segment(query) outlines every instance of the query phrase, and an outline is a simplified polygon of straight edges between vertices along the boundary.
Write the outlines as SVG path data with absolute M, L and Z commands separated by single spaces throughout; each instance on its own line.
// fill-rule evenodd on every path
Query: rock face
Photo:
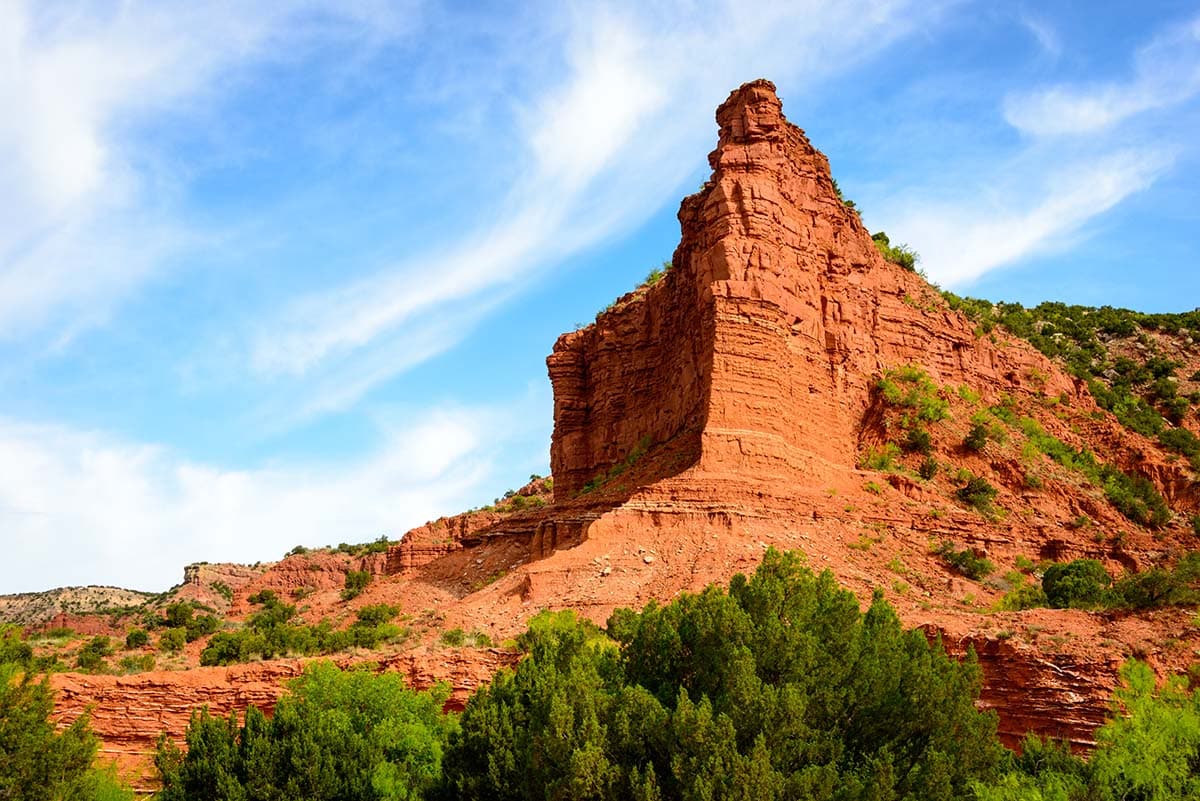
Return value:
M 666 278 L 635 299 L 601 315 L 594 326 L 561 336 L 547 362 L 555 396 L 555 426 L 550 459 L 558 493 L 573 494 L 639 449 L 661 452 L 669 444 L 672 458 L 658 472 L 671 475 L 687 467 L 703 474 L 737 475 L 751 481 L 820 483 L 853 468 L 873 382 L 885 367 L 911 363 L 923 365 L 939 383 L 989 384 L 1007 389 L 1032 369 L 1056 377 L 1045 393 L 1074 392 L 1074 387 L 1032 348 L 1003 349 L 976 338 L 969 322 L 947 311 L 932 318 L 916 304 L 929 290 L 922 279 L 883 260 L 857 214 L 838 199 L 826 158 L 813 147 L 800 129 L 785 120 L 773 84 L 759 80 L 740 87 L 718 110 L 719 144 L 709 158 L 714 173 L 699 193 L 684 199 L 679 215 L 683 235 Z

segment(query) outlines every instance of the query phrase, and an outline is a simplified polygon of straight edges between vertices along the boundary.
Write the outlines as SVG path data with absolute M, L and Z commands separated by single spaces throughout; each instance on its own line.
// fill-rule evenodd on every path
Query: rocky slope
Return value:
M 1139 615 L 1042 609 L 994 612 L 1008 591 L 1037 579 L 1039 561 L 1100 558 L 1114 574 L 1170 562 L 1190 543 L 1200 492 L 1190 465 L 1098 406 L 1087 383 L 1002 327 L 984 332 L 918 275 L 884 258 L 856 213 L 838 198 L 825 157 L 785 118 L 772 84 L 758 80 L 737 89 L 717 111 L 718 147 L 709 157 L 713 176 L 680 206 L 681 240 L 666 276 L 621 298 L 592 325 L 560 338 L 547 362 L 556 402 L 551 458 L 555 484 L 531 485 L 498 507 L 426 524 L 379 554 L 298 553 L 249 575 L 225 578 L 227 621 L 245 621 L 253 594 L 268 588 L 298 600 L 303 618 L 347 625 L 355 610 L 369 604 L 396 604 L 411 636 L 367 657 L 404 670 L 420 682 L 448 679 L 462 690 L 514 656 L 511 651 L 443 646 L 446 630 L 476 631 L 501 644 L 542 608 L 572 608 L 602 623 L 617 606 L 638 606 L 752 570 L 767 546 L 802 550 L 815 568 L 827 568 L 864 600 L 882 590 L 908 625 L 919 625 L 960 654 L 974 648 L 984 668 L 983 704 L 998 711 L 1002 733 L 1011 744 L 1028 730 L 1065 736 L 1084 748 L 1106 713 L 1117 666 L 1131 654 L 1147 658 L 1162 672 L 1184 669 L 1200 647 L 1191 609 L 1172 608 Z M 238 668 L 162 671 L 128 678 L 57 676 L 63 721 L 93 703 L 97 731 L 114 747 L 144 754 L 159 727 L 179 737 L 190 705 L 209 699 L 220 710 L 271 701 L 295 661 Z M 947 564 L 952 552 L 987 559 L 997 568 L 972 580 Z M 340 591 L 351 569 L 375 576 L 360 596 L 344 601 Z M 1166 501 L 1161 514 L 1147 517 L 1126 496 L 1131 488 Z M 1061 457 L 1064 448 L 1098 454 L 1090 472 Z M 180 667 L 195 665 L 202 638 L 178 656 Z M 993 493 L 981 499 L 966 490 L 986 485 Z

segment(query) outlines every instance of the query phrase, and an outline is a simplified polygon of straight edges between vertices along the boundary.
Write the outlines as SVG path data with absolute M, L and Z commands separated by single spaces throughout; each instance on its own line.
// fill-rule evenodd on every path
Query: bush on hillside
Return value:
M 852 595 L 838 587 L 828 572 L 818 576 L 803 568 L 796 556 L 769 551 L 754 577 L 735 576 L 727 591 L 716 587 L 638 612 L 619 610 L 608 622 L 608 635 L 568 612 L 539 615 L 519 642 L 529 655 L 512 671 L 504 671 L 471 698 L 446 754 L 446 797 L 469 799 L 522 799 L 543 798 L 648 799 L 919 798 L 933 801 L 964 798 L 971 781 L 993 777 L 1001 756 L 994 737 L 995 719 L 974 709 L 980 674 L 973 659 L 957 663 L 917 630 L 905 631 L 879 593 L 864 615 Z
M 1042 585 L 1050 606 L 1057 608 L 1100 606 L 1105 603 L 1108 589 L 1112 582 L 1111 577 L 1100 562 L 1090 559 L 1081 559 L 1066 563 L 1055 564 L 1048 568 L 1043 576 Z

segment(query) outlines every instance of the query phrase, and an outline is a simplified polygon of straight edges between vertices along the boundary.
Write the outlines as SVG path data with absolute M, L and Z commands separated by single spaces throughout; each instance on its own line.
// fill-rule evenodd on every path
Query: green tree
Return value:
M 1082 559 L 1053 565 L 1046 570 L 1042 582 L 1043 589 L 1051 606 L 1057 608 L 1096 606 L 1104 602 L 1107 590 L 1112 580 L 1105 568 L 1099 561 L 1090 559 Z
M 17 663 L 0 664 L 0 799 L 7 801 L 49 801 L 53 799 L 102 799 L 106 801 L 130 801 L 133 793 L 120 787 L 111 771 L 97 770 L 92 767 L 97 751 L 97 741 L 90 731 L 87 716 L 81 716 L 60 733 L 48 719 L 53 709 L 53 694 L 46 680 L 37 680 Z
M 446 796 L 469 799 L 593 798 L 722 799 L 760 798 L 879 799 L 959 799 L 969 792 L 969 782 L 995 775 L 1000 757 L 993 718 L 974 709 L 980 678 L 975 661 L 956 662 L 918 631 L 905 632 L 881 595 L 864 615 L 853 595 L 837 586 L 831 574 L 813 575 L 793 556 L 771 550 L 753 577 L 735 576 L 726 591 L 714 586 L 641 611 L 619 610 L 608 620 L 607 637 L 565 612 L 536 617 L 521 641 L 529 656 L 470 699 L 446 758 Z
M 370 799 L 405 801 L 420 799 L 440 779 L 443 745 L 457 720 L 441 711 L 450 691 L 444 685 L 419 694 L 406 688 L 402 677 L 394 673 L 376 674 L 361 670 L 341 671 L 330 663 L 308 664 L 303 675 L 292 683 L 269 721 L 255 708 L 248 709 L 242 727 L 233 715 L 225 720 L 197 710 L 188 726 L 186 755 L 166 741 L 161 741 L 155 761 L 163 781 L 162 801 L 194 801 L 224 799 L 255 801 Z

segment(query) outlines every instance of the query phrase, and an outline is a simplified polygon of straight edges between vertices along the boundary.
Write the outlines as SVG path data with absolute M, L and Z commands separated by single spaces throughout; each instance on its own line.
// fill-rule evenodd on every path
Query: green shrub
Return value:
M 32 647 L 24 638 L 20 627 L 13 624 L 0 624 L 0 665 L 13 664 L 28 669 L 34 658 L 34 652 Z
M 929 432 L 921 426 L 917 425 L 909 429 L 901 445 L 904 450 L 910 452 L 914 452 L 926 455 L 930 454 L 932 450 L 932 438 Z
M 301 545 L 297 545 L 286 553 L 285 558 L 293 556 L 304 555 L 308 553 L 309 549 L 305 546 Z
M 915 365 L 907 365 L 887 370 L 877 384 L 882 396 L 889 405 L 907 410 L 919 421 L 930 423 L 938 422 L 949 417 L 949 403 L 940 397 L 938 387 L 924 370 Z
M 936 475 L 939 469 L 939 464 L 935 458 L 929 457 L 922 461 L 918 467 L 918 474 L 922 479 L 929 480 L 933 479 Z
M 1100 562 L 1090 559 L 1080 559 L 1067 563 L 1055 564 L 1047 569 L 1042 580 L 1042 586 L 1050 606 L 1057 608 L 1080 607 L 1085 608 L 1099 606 L 1107 601 L 1107 590 L 1112 582 L 1111 577 Z
M 1007 592 L 998 603 L 996 607 L 998 611 L 1017 611 L 1048 606 L 1048 599 L 1041 585 L 1037 583 L 1024 583 Z
M 979 801 L 1114 801 L 1121 799 L 1142 799 L 1146 801 L 1173 801 L 1200 798 L 1200 778 L 1195 767 L 1200 750 L 1200 691 L 1189 691 L 1186 680 L 1178 676 L 1169 678 L 1163 686 L 1158 688 L 1153 671 L 1146 664 L 1130 660 L 1120 669 L 1121 684 L 1114 693 L 1113 716 L 1096 733 L 1096 747 L 1087 760 L 1073 755 L 1065 742 L 1044 741 L 1030 734 L 1021 744 L 1021 755 L 1015 758 L 1008 772 L 999 781 L 976 783 L 974 797 Z
M 420 693 L 408 689 L 402 676 L 394 672 L 342 671 L 328 663 L 311 663 L 288 688 L 269 720 L 257 707 L 248 707 L 240 727 L 235 713 L 228 719 L 210 716 L 205 708 L 194 712 L 186 733 L 186 753 L 163 737 L 154 759 L 163 786 L 158 801 L 200 801 L 204 799 L 273 799 L 277 801 L 367 799 L 416 801 L 429 797 L 440 780 L 446 741 L 457 727 L 456 717 L 442 712 L 450 690 L 444 683 Z
M 220 581 L 211 583 L 211 588 L 227 602 L 232 602 L 234 594 L 232 588 L 227 584 Z
M 966 484 L 955 491 L 955 496 L 960 502 L 985 514 L 990 514 L 993 510 L 993 503 L 999 491 L 984 478 L 972 475 L 967 479 Z
M 1112 585 L 1110 604 L 1129 609 L 1146 609 L 1174 605 L 1190 605 L 1200 603 L 1200 552 L 1193 551 L 1184 556 L 1173 568 L 1154 567 L 1144 571 L 1125 574 Z
M 651 270 L 641 285 L 648 287 L 657 284 L 672 268 L 672 261 L 663 261 L 660 267 Z
M 113 648 L 109 636 L 99 635 L 94 637 L 81 647 L 76 658 L 76 666 L 88 672 L 95 672 L 105 669 L 105 659 L 113 654 Z
M 445 757 L 445 797 L 460 799 L 587 798 L 602 799 L 752 799 L 819 798 L 840 801 L 891 799 L 951 801 L 970 797 L 970 781 L 993 779 L 1003 754 L 994 742 L 994 718 L 973 708 L 980 674 L 973 657 L 957 663 L 917 630 L 905 631 L 880 592 L 866 611 L 826 573 L 818 576 L 803 568 L 796 556 L 769 551 L 753 577 L 736 576 L 729 585 L 681 595 L 667 605 L 649 604 L 643 611 L 619 610 L 608 620 L 607 635 L 568 612 L 536 617 L 520 641 L 528 656 L 471 696 Z
M 967 449 L 975 451 L 982 451 L 987 445 L 989 434 L 987 426 L 980 423 L 973 424 L 965 438 L 963 444 Z
M 1200 537 L 1200 515 L 1193 515 L 1191 518 L 1191 523 L 1192 531 L 1194 536 Z
M 158 646 L 160 650 L 167 652 L 177 652 L 181 650 L 186 642 L 186 629 L 182 628 L 168 628 L 159 635 Z
M 970 548 L 955 550 L 953 542 L 944 541 L 935 549 L 935 553 L 941 557 L 947 564 L 958 572 L 976 581 L 981 580 L 995 571 L 994 564 L 984 557 L 977 556 Z
M 364 624 L 372 627 L 381 625 L 388 622 L 394 618 L 399 614 L 399 607 L 382 603 L 362 607 L 355 612 L 357 621 Z
M 127 655 L 121 659 L 118 666 L 122 673 L 138 673 L 153 670 L 156 664 L 155 657 L 151 654 Z
M 350 600 L 359 596 L 371 582 L 372 576 L 369 571 L 361 570 L 349 570 L 345 575 L 345 579 L 344 588 L 341 594 L 342 600 Z
M 862 459 L 862 466 L 866 469 L 887 472 L 897 470 L 900 450 L 895 444 L 888 442 L 877 448 L 869 446 Z
M 442 633 L 440 640 L 443 645 L 450 647 L 462 647 L 465 643 L 466 637 L 464 631 L 460 628 L 453 628 Z
M 911 272 L 915 272 L 916 266 L 920 259 L 919 254 L 905 244 L 892 246 L 886 232 L 881 231 L 872 235 L 872 239 L 876 247 L 885 259 Z
M 99 742 L 90 730 L 88 714 L 79 715 L 71 724 L 60 729 L 51 718 L 54 711 L 54 694 L 47 680 L 38 681 L 22 664 L 0 662 L 0 799 L 16 801 L 55 801 L 60 800 L 133 801 L 132 792 L 120 786 L 112 770 L 100 770 L 93 767 Z
M 125 648 L 130 650 L 144 647 L 149 643 L 149 635 L 145 630 L 138 628 L 128 631 L 125 641 Z

